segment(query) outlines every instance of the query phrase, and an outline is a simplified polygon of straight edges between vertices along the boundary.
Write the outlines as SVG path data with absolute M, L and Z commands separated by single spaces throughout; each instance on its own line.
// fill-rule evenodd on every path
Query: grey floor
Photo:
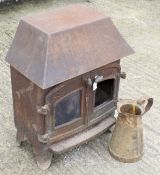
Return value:
M 8 7 L 0 7 L 0 139 L 0 174 L 6 175 L 11 174 L 21 174 L 25 175 L 40 174 L 44 174 L 48 175 L 53 174 L 71 174 L 81 175 L 86 174 L 95 174 L 102 175 L 106 174 L 119 175 L 141 175 L 160 174 L 160 106 L 159 108 L 160 100 L 160 48 L 160 0 L 91 0 L 91 3 L 75 0 L 50 0 L 42 1 L 35 1 L 25 2 L 21 5 Z M 43 11 L 49 8 L 57 8 L 55 7 L 79 2 L 88 6 L 90 6 L 102 12 L 111 17 L 118 29 L 128 42 L 134 49 L 136 53 L 133 55 L 123 59 L 121 63 L 123 72 L 124 70 L 127 74 L 127 79 L 121 81 L 119 98 L 132 98 L 136 99 L 142 96 L 152 96 L 154 99 L 154 107 L 143 117 L 144 127 L 144 136 L 145 142 L 144 149 L 145 153 L 142 160 L 136 163 L 130 164 L 125 164 L 114 160 L 109 154 L 107 150 L 107 146 L 111 135 L 104 134 L 87 145 L 84 145 L 67 153 L 60 156 L 57 156 L 53 159 L 51 167 L 45 172 L 38 169 L 34 157 L 31 145 L 26 142 L 22 148 L 17 147 L 15 141 L 16 130 L 13 123 L 13 118 L 12 101 L 10 79 L 9 65 L 4 61 L 7 50 L 15 33 L 18 22 L 22 16 L 32 13 Z

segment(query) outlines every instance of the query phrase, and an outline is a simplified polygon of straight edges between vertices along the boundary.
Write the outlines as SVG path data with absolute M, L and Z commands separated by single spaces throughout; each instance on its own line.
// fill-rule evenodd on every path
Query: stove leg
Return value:
M 25 135 L 25 133 L 24 132 L 17 129 L 16 140 L 17 146 L 21 146 L 21 143 L 26 140 Z
M 41 170 L 45 170 L 49 168 L 51 164 L 52 160 L 53 153 L 51 151 L 47 150 L 41 150 L 39 151 L 38 149 L 38 151 L 34 149 L 35 154 L 36 158 L 36 161 L 38 166 Z

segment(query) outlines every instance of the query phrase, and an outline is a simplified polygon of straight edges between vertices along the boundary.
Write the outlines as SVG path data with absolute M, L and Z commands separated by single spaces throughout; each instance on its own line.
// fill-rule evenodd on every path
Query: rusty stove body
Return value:
M 120 77 L 125 77 L 120 71 L 120 58 L 124 57 L 134 52 L 122 37 L 113 24 L 110 18 L 106 17 L 102 14 L 91 9 L 80 5 L 71 6 L 57 10 L 46 12 L 29 17 L 23 18 L 20 22 L 15 37 L 7 55 L 7 60 L 11 66 L 11 75 L 15 123 L 17 130 L 17 140 L 20 144 L 26 138 L 30 141 L 35 152 L 37 163 L 41 169 L 46 169 L 50 165 L 53 153 L 61 153 L 80 144 L 85 143 L 89 140 L 105 131 L 115 123 L 114 114 L 116 107 Z

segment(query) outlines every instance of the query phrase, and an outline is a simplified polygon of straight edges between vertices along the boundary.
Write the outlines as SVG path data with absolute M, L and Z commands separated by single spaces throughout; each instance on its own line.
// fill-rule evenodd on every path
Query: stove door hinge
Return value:
M 37 112 L 40 114 L 44 115 L 48 115 L 49 111 L 49 104 L 45 104 L 44 106 L 37 106 Z
M 48 143 L 51 136 L 51 133 L 47 133 L 43 135 L 38 134 L 38 141 L 42 143 Z
M 126 79 L 126 72 L 122 72 L 121 71 L 120 76 L 122 79 Z
M 50 108 L 49 104 L 45 104 L 44 106 L 37 106 L 37 112 L 42 115 L 47 116 L 51 115 L 50 114 Z M 51 136 L 51 132 L 47 132 L 47 133 L 40 135 L 42 134 L 38 134 L 38 141 L 42 143 L 48 143 Z

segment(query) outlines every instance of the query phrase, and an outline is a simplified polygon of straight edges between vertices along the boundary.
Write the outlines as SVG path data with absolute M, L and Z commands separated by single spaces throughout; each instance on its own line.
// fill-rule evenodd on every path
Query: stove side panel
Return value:
M 17 129 L 17 133 L 21 134 L 21 138 L 23 142 L 23 136 L 27 137 L 34 146 L 34 144 L 36 145 L 38 141 L 37 139 L 37 135 L 40 134 L 44 134 L 45 130 L 44 126 L 45 122 L 44 120 L 45 120 L 44 116 L 40 114 L 38 114 L 37 109 L 38 106 L 40 106 L 44 105 L 45 101 L 45 97 L 46 91 L 41 89 L 36 85 L 11 66 L 11 77 L 12 89 L 13 103 L 14 117 L 15 125 Z

